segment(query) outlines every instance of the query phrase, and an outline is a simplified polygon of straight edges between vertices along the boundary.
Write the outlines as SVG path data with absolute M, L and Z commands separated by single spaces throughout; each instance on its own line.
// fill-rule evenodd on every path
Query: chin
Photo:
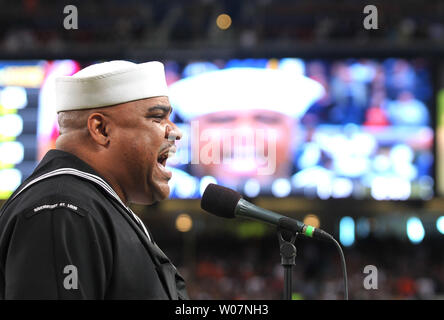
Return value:
M 168 198 L 170 194 L 170 190 L 168 186 L 168 189 L 164 191 L 160 194 L 159 195 L 156 200 L 159 201 L 164 200 Z
M 164 200 L 168 198 L 170 194 L 170 188 L 168 184 L 163 184 L 161 185 L 157 185 L 156 187 L 152 187 L 151 190 L 150 196 L 151 202 L 152 203 Z
M 134 193 L 134 197 L 131 200 L 132 203 L 143 205 L 150 205 L 168 198 L 170 194 L 170 187 L 167 181 L 155 181 L 155 182 L 150 179 L 145 182 L 144 189 L 139 189 Z

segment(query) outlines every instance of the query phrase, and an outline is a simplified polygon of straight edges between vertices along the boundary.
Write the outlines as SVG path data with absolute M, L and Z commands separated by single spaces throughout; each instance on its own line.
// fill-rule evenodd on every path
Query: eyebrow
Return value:
M 148 110 L 148 112 L 152 112 L 158 110 L 160 110 L 168 114 L 172 112 L 172 107 L 169 105 L 154 105 L 156 106 L 151 106 Z

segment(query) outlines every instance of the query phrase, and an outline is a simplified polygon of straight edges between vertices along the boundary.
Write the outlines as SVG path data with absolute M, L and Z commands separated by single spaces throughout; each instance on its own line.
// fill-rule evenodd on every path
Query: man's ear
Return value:
M 109 143 L 109 134 L 110 126 L 109 119 L 105 115 L 101 113 L 96 112 L 91 114 L 90 114 L 87 121 L 87 125 L 89 133 L 92 139 L 98 144 L 102 146 L 107 146 Z

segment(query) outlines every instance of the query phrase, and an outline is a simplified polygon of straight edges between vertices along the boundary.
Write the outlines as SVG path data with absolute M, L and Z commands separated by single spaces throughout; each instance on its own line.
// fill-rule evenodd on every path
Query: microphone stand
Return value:
M 295 265 L 296 249 L 295 245 L 294 245 L 297 234 L 293 233 L 289 242 L 283 238 L 283 231 L 278 228 L 278 238 L 280 247 L 281 263 L 284 269 L 284 294 L 283 296 L 284 300 L 292 300 L 292 267 Z M 284 231 L 287 233 L 289 231 Z

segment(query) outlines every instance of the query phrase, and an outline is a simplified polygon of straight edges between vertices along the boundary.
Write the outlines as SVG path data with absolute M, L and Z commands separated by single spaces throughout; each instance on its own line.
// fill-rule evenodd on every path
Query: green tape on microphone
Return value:
M 313 237 L 313 235 L 315 228 L 311 226 L 307 226 L 305 232 L 305 236 L 309 237 Z

